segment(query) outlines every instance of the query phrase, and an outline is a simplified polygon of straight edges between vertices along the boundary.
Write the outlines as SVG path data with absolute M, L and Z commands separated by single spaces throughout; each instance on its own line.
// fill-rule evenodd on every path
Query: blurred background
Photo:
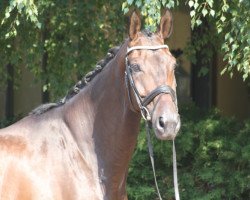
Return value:
M 121 45 L 127 36 L 128 24 L 130 13 L 134 10 L 139 10 L 143 19 L 145 28 L 156 30 L 163 9 L 168 8 L 172 10 L 174 22 L 174 30 L 171 36 L 166 42 L 179 62 L 176 72 L 178 88 L 177 92 L 182 121 L 182 127 L 179 135 L 176 140 L 180 191 L 181 199 L 250 199 L 250 95 L 250 2 L 246 0 L 219 1 L 211 0 L 107 0 L 78 1 L 74 0 L 44 0 L 34 1 L 16 0 L 8 1 L 0 0 L 0 126 L 4 127 L 27 115 L 32 109 L 43 103 L 57 101 L 64 96 L 70 88 L 102 59 L 110 48 Z M 147 153 L 145 135 L 143 127 L 129 172 L 128 187 L 130 199 L 157 199 L 151 168 Z M 171 144 L 154 140 L 157 174 L 164 199 L 174 199 L 172 177 Z

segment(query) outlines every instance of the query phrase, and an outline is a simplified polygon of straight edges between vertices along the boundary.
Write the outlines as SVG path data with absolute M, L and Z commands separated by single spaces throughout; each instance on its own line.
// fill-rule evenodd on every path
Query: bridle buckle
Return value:
M 145 121 L 151 121 L 151 116 L 148 109 L 144 106 L 141 106 L 140 111 L 141 111 L 141 115 Z

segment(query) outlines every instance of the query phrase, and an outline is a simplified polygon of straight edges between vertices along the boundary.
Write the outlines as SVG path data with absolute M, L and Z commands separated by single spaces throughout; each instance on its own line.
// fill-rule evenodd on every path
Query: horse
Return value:
M 37 108 L 24 118 L 8 127 L 0 129 L 0 200 L 27 200 L 31 199 L 42 200 L 61 200 L 65 199 L 84 200 L 127 200 L 126 183 L 128 172 L 129 163 L 136 145 L 139 132 L 140 121 L 142 117 L 150 122 L 157 138 L 161 140 L 174 140 L 180 127 L 180 118 L 177 107 L 175 71 L 176 61 L 163 41 L 169 37 L 172 31 L 172 13 L 167 9 L 161 17 L 160 23 L 157 31 L 153 32 L 146 30 L 141 30 L 141 21 L 140 16 L 137 12 L 133 12 L 130 18 L 129 35 L 120 47 L 113 48 L 108 53 L 105 59 L 98 63 L 96 68 L 76 84 L 70 92 L 59 102 L 46 104 Z

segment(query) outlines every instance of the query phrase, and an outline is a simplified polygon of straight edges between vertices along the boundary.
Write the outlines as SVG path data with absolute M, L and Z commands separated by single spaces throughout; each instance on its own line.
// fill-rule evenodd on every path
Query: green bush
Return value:
M 178 168 L 178 177 L 180 196 L 181 200 L 206 200 L 239 199 L 246 200 L 250 198 L 250 120 L 240 122 L 233 118 L 222 117 L 218 111 L 203 112 L 194 106 L 190 106 L 181 108 L 182 125 L 181 130 L 176 139 L 176 145 Z M 155 187 L 151 165 L 147 150 L 147 143 L 144 128 L 138 139 L 138 145 L 130 165 L 128 180 L 128 192 L 130 200 L 147 200 L 158 199 Z M 169 200 L 174 198 L 172 164 L 172 143 L 168 141 L 160 141 L 153 137 L 153 142 L 157 177 L 159 186 L 163 199 Z

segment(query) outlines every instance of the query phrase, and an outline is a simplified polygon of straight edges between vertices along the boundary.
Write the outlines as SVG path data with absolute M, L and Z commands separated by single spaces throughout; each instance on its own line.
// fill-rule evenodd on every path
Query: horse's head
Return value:
M 172 14 L 167 10 L 162 17 L 160 23 L 157 33 L 152 33 L 148 31 L 140 31 L 141 27 L 141 23 L 139 15 L 135 12 L 131 16 L 129 32 L 130 41 L 129 41 L 126 59 L 126 77 L 129 93 L 129 98 L 133 109 L 141 112 L 143 117 L 151 121 L 157 138 L 162 139 L 174 139 L 180 127 L 180 118 L 178 113 L 176 95 L 176 82 L 174 70 L 177 62 L 170 52 L 167 45 L 164 45 L 164 39 L 168 38 L 172 31 Z

